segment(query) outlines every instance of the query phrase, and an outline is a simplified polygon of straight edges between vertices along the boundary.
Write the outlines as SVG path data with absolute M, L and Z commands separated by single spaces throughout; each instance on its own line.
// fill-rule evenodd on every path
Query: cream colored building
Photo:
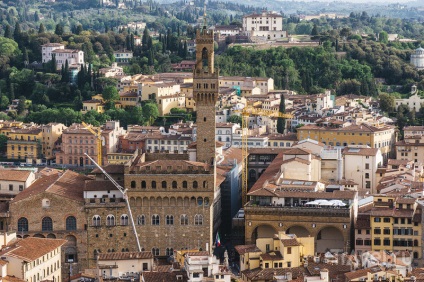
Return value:
M 61 247 L 68 241 L 60 239 L 53 239 L 29 237 L 13 243 L 11 247 L 1 252 L 1 257 L 4 257 L 7 262 L 7 273 L 1 273 L 4 278 L 4 274 L 18 278 L 29 282 L 50 281 L 62 281 L 61 272 L 62 261 L 61 260 Z
M 260 90 L 260 94 L 266 94 L 274 89 L 274 81 L 272 78 L 258 77 L 252 77 L 232 76 L 219 76 L 219 87 L 240 88 L 240 91 L 245 88 L 253 88 L 258 87 Z
M 32 171 L 26 170 L 18 170 L 0 169 L 0 195 L 15 195 L 27 188 L 35 181 L 35 175 Z
M 405 160 L 414 161 L 416 166 L 420 163 L 424 162 L 424 126 L 409 126 L 404 128 L 404 140 L 398 141 L 396 144 L 396 159 L 401 160 Z
M 151 271 L 154 262 L 152 252 L 143 251 L 145 252 L 123 252 L 101 253 L 98 255 L 97 264 L 98 273 L 98 277 L 103 277 L 103 279 L 108 279 L 120 277 L 137 277 L 138 273 L 145 271 Z
M 383 158 L 381 152 L 378 148 L 371 148 L 364 145 L 360 146 L 358 145 L 353 146 L 345 147 L 343 151 L 344 165 L 344 178 L 348 180 L 352 180 L 358 183 L 358 190 L 364 190 L 369 191 L 369 193 L 373 194 L 377 192 L 376 188 L 378 184 L 378 180 L 376 176 L 376 172 L 378 168 L 383 164 Z
M 48 160 L 55 159 L 55 155 L 54 151 L 55 147 L 55 144 L 62 135 L 62 131 L 67 128 L 64 124 L 58 123 L 50 123 L 46 125 L 42 125 L 42 143 L 41 141 L 42 149 L 42 153 L 44 157 Z
M 164 96 L 171 96 L 177 94 L 181 92 L 180 85 L 179 83 L 169 82 L 163 82 L 161 83 L 156 83 L 150 84 L 142 83 L 138 85 L 138 96 L 141 97 L 141 101 L 152 100 L 158 103 L 158 98 L 160 98 Z
M 262 12 L 261 14 L 257 13 L 243 16 L 243 33 L 250 37 L 260 37 L 269 40 L 275 40 L 280 39 L 287 36 L 287 32 L 283 30 L 283 18 L 280 14 L 269 12 Z
M 293 148 L 285 152 L 281 166 L 280 173 L 278 179 L 292 179 L 310 181 L 319 181 L 321 178 L 321 159 L 312 154 L 312 152 L 306 149 Z
M 177 94 L 165 96 L 162 96 L 157 99 L 158 103 L 159 116 L 160 115 L 164 115 L 169 114 L 171 109 L 176 108 L 181 109 L 185 109 L 185 105 L 186 99 L 184 95 L 179 93 Z
M 314 246 L 315 242 L 313 237 L 298 237 L 293 234 L 287 234 L 283 231 L 279 231 L 275 236 L 267 238 L 258 238 L 256 241 L 256 245 L 241 245 L 234 247 L 240 256 L 240 270 L 260 268 L 264 269 L 271 268 L 277 269 L 278 268 L 288 268 L 301 266 L 302 261 L 301 258 L 314 255 L 315 248 Z
M 366 145 L 372 148 L 379 148 L 383 157 L 385 163 L 392 153 L 394 145 L 396 141 L 396 130 L 394 126 L 386 125 L 382 125 L 374 126 L 366 124 L 357 125 L 357 124 L 344 125 L 337 127 L 321 126 L 310 124 L 297 128 L 298 140 L 311 139 L 321 142 L 325 145 L 343 147 L 354 145 Z

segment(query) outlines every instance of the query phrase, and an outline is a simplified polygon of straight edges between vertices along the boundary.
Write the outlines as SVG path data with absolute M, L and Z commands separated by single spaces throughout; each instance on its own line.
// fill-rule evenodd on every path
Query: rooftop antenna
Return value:
M 206 12 L 206 8 L 207 0 L 204 0 L 204 12 L 203 16 L 204 24 L 204 29 L 206 29 L 207 24 L 207 20 L 206 16 L 207 16 Z

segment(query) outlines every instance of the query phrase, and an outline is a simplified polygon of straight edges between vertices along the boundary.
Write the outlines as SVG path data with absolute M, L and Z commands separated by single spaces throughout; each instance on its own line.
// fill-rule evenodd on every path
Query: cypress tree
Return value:
M 14 40 L 19 43 L 21 38 L 21 32 L 22 34 L 19 22 L 17 22 L 15 26 L 14 32 L 13 35 Z
M 45 33 L 45 28 L 43 24 L 44 23 L 40 23 L 38 32 L 39 34 L 44 33 Z
M 64 76 L 65 76 L 64 82 L 69 82 L 69 64 L 67 59 L 65 62 L 64 72 Z
M 283 134 L 285 129 L 285 119 L 279 117 L 277 120 L 277 132 Z M 285 99 L 282 93 L 281 96 L 279 109 L 279 112 L 284 113 L 285 113 Z
M 13 36 L 10 25 L 6 25 L 4 35 L 4 37 L 11 39 L 13 39 Z

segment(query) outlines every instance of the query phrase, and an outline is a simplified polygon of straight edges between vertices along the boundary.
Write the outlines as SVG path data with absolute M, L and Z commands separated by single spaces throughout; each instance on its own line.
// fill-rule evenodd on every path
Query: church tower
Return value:
M 197 117 L 197 154 L 196 161 L 210 164 L 214 164 L 215 150 L 215 107 L 218 97 L 218 71 L 215 71 L 214 64 L 214 35 L 213 30 L 207 30 L 205 25 L 202 29 L 196 31 L 196 63 L 193 78 L 193 95 L 196 103 Z

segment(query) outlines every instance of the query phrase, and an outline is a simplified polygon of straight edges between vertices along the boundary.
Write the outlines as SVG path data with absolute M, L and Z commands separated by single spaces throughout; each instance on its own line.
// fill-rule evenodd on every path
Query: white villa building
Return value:
M 245 15 L 243 18 L 243 30 L 244 34 L 250 37 L 261 37 L 268 40 L 275 40 L 280 38 L 287 37 L 287 32 L 283 30 L 283 17 L 279 14 L 272 12 L 265 12 L 265 11 L 260 14 L 255 14 Z
M 409 98 L 405 99 L 395 99 L 395 108 L 398 109 L 400 105 L 407 105 L 412 112 L 413 109 L 416 113 L 417 112 L 420 110 L 422 102 L 423 104 L 424 102 L 424 98 L 421 98 L 418 94 L 417 86 L 415 85 L 413 85 L 411 91 L 411 95 Z
M 52 56 L 54 53 L 56 60 L 57 66 L 57 70 L 60 70 L 67 60 L 70 68 L 79 68 L 81 64 L 84 64 L 84 52 L 80 50 L 76 49 L 65 49 L 65 45 L 58 43 L 50 43 L 42 45 L 42 63 L 46 63 L 52 60 Z

